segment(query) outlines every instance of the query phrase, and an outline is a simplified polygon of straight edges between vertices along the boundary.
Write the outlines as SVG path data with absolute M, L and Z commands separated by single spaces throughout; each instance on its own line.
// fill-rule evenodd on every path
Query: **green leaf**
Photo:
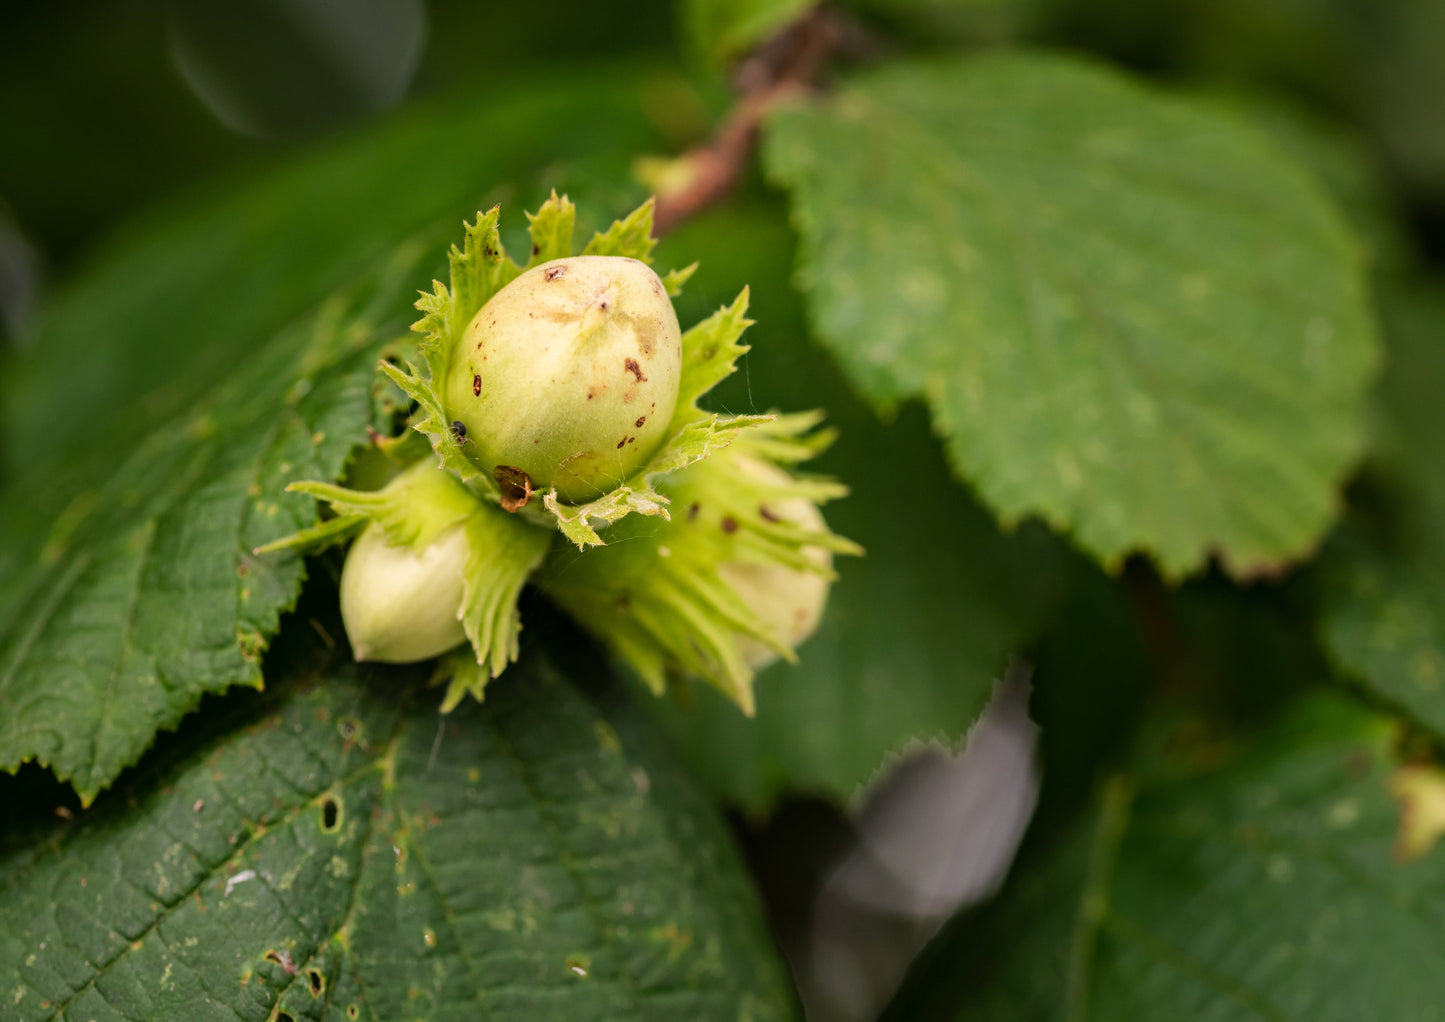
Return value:
M 45 823 L 0 854 L 0 984 L 9 1018 L 118 1020 L 479 1018 L 484 1019 L 785 1019 L 792 1015 L 791 992 L 762 924 L 757 902 L 719 818 L 647 739 L 630 707 L 610 696 L 597 706 L 537 657 L 494 686 L 485 705 L 469 702 L 441 719 L 433 697 L 415 688 L 416 672 L 334 670 L 263 697 L 242 693 L 216 709 L 226 728 L 193 733 L 75 820 Z
M 742 56 L 789 26 L 816 5 L 817 0 L 682 0 L 682 21 L 693 49 L 711 64 L 722 65 Z
M 632 153 L 657 144 L 637 98 L 648 77 L 615 69 L 606 75 L 526 81 L 415 111 L 266 173 L 242 187 L 196 195 L 142 220 L 106 246 L 76 282 L 55 292 L 32 345 L 0 374 L 0 437 L 6 470 L 0 502 L 0 721 L 0 770 L 37 758 L 90 798 L 210 691 L 260 682 L 260 652 L 301 584 L 302 562 L 286 555 L 252 556 L 253 548 L 316 524 L 315 501 L 283 490 L 291 479 L 335 479 L 369 424 L 389 428 L 390 385 L 374 373 L 378 353 L 405 355 L 409 304 L 428 275 L 416 260 L 439 250 L 461 220 L 490 201 L 546 196 L 534 177 L 545 164 L 549 186 L 573 183 L 594 196 L 597 210 L 626 209 L 636 192 L 597 183 L 623 180 Z
M 1435 731 L 1445 735 L 1445 509 L 1445 419 L 1438 390 L 1445 373 L 1445 285 L 1435 282 L 1383 287 L 1381 305 L 1390 358 L 1377 404 L 1376 440 L 1362 490 L 1367 507 L 1332 544 L 1325 559 L 1326 596 L 1321 617 L 1321 636 L 1337 665 Z
M 769 121 L 764 156 L 771 177 L 793 190 L 793 213 L 804 240 L 801 275 L 815 325 L 858 387 L 881 408 L 912 395 L 926 397 L 955 467 L 1005 522 L 1038 514 L 1113 570 L 1133 551 L 1149 552 L 1171 579 L 1196 571 L 1214 554 L 1236 578 L 1270 571 L 1310 553 L 1337 514 L 1339 484 L 1361 451 L 1366 394 L 1376 357 L 1358 246 L 1315 184 L 1246 127 L 1206 105 L 1163 96 L 1108 71 L 1059 57 L 997 56 L 962 62 L 901 64 L 857 80 L 826 100 L 783 108 Z
M 391 267 L 374 283 L 330 304 L 320 316 L 261 343 L 227 379 L 194 395 L 190 416 L 157 433 L 72 498 L 73 518 L 56 526 L 23 582 L 30 594 L 14 607 L 0 634 L 0 766 L 9 770 L 35 757 L 89 799 L 143 752 L 158 729 L 172 727 L 208 693 L 236 684 L 261 685 L 260 656 L 298 590 L 304 570 L 297 557 L 257 556 L 252 550 L 317 522 L 314 499 L 283 490 L 295 475 L 335 478 L 370 421 L 370 393 L 379 343 L 404 330 L 409 260 Z
M 1387 169 L 1372 140 L 1359 131 L 1351 131 L 1334 120 L 1277 100 L 1272 102 L 1257 95 L 1243 96 L 1222 96 L 1227 112 L 1246 118 L 1324 186 L 1366 251 L 1368 264 L 1378 273 L 1382 267 L 1406 267 L 1413 259 L 1412 246 Z
M 1441 952 L 1439 891 L 1445 878 L 1445 852 L 1406 828 L 1391 791 L 1404 798 L 1440 797 L 1441 780 L 1398 765 L 1392 723 L 1336 696 L 1302 700 L 1264 733 L 1242 740 L 1201 741 L 1191 726 L 1155 719 L 1145 742 L 1170 754 L 1151 757 L 1106 785 L 1095 810 L 1059 842 L 1022 859 L 1002 897 L 972 920 L 965 920 L 936 961 L 935 976 L 957 991 L 955 1018 L 974 1020 L 1252 1018 L 1272 1022 L 1437 1017 L 1444 989 L 1434 964 Z M 892 1018 L 924 1017 L 924 1005 L 900 1002 Z
M 701 260 L 709 288 L 727 294 L 750 282 L 754 325 L 740 370 L 705 398 L 712 407 L 736 410 L 773 407 L 823 408 L 837 440 L 808 467 L 837 477 L 851 493 L 824 509 L 830 528 L 864 547 L 865 556 L 835 560 L 837 575 L 819 633 L 799 647 L 797 665 L 780 663 L 760 673 L 754 684 L 758 713 L 748 719 L 711 686 L 693 686 L 686 707 L 662 699 L 650 706 L 685 758 L 717 793 L 752 810 L 763 812 L 782 791 L 803 791 L 846 799 L 898 751 L 922 739 L 958 743 L 981 711 L 1012 653 L 1038 630 L 1054 603 L 1060 579 L 1061 546 L 1036 526 L 1003 536 L 986 513 L 952 480 L 922 410 L 911 407 L 885 426 L 855 396 L 827 357 L 809 342 L 799 297 L 786 286 L 794 248 L 778 202 L 742 197 L 681 227 L 661 244 L 661 258 L 689 251 Z M 683 306 L 692 315 L 705 300 L 701 295 Z

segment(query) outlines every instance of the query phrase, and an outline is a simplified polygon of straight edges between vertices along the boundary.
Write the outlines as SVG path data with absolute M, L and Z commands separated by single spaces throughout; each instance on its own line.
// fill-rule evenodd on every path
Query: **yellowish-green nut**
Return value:
M 832 561 L 830 553 L 822 547 L 803 547 L 802 553 L 823 570 L 816 573 L 780 565 L 749 562 L 730 562 L 719 565 L 719 575 L 742 599 L 768 632 L 789 648 L 795 648 L 815 632 L 823 616 L 831 583 L 828 574 Z M 806 499 L 795 497 L 769 503 L 766 511 L 775 518 L 811 531 L 826 531 L 826 523 L 817 506 Z M 740 636 L 737 641 L 739 652 L 750 669 L 760 670 L 780 658 L 775 650 L 750 637 Z M 739 466 L 747 474 L 768 482 L 786 481 L 787 474 L 771 464 L 749 457 L 737 459 Z
M 389 545 L 383 528 L 374 522 L 366 527 L 348 552 L 340 582 L 340 610 L 356 661 L 406 663 L 429 659 L 467 640 L 459 615 L 464 593 L 463 569 L 467 561 L 468 545 L 464 524 L 454 525 L 419 553 L 409 545 Z
M 642 467 L 666 438 L 678 395 L 681 372 L 681 332 L 673 306 L 660 279 L 647 265 L 635 259 L 607 256 L 576 256 L 550 261 L 526 271 L 492 297 L 462 334 L 442 390 L 446 413 L 469 458 L 499 482 L 508 511 L 524 505 L 532 493 L 554 487 L 563 502 L 580 503 L 605 495 Z
M 813 573 L 771 565 L 738 562 L 721 565 L 719 570 L 722 577 L 743 599 L 750 609 L 775 637 L 791 648 L 796 648 L 815 632 L 822 618 L 830 585 L 826 577 Z M 779 659 L 777 652 L 754 639 L 742 635 L 738 640 L 739 652 L 750 669 L 758 671 Z M 827 552 L 809 547 L 808 556 L 822 564 L 828 560 Z

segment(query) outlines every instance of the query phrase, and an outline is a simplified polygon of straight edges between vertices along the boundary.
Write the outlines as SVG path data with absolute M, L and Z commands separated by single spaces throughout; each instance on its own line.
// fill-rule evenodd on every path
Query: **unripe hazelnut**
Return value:
M 738 561 L 719 564 L 719 574 L 742 599 L 767 630 L 789 648 L 795 648 L 815 632 L 823 616 L 830 585 L 831 554 L 821 547 L 804 547 L 801 552 L 823 570 L 815 573 L 781 565 Z M 827 529 L 826 522 L 815 504 L 799 496 L 770 502 L 766 511 L 777 519 L 809 530 L 822 532 Z M 740 636 L 737 641 L 739 652 L 751 670 L 760 670 L 780 658 L 775 650 L 750 637 Z M 773 465 L 751 457 L 737 458 L 738 467 L 745 473 L 766 482 L 787 482 L 787 474 Z
M 446 413 L 467 456 L 502 486 L 504 508 L 516 510 L 535 492 L 554 486 L 563 502 L 582 503 L 608 493 L 644 465 L 667 436 L 678 393 L 681 374 L 681 332 L 673 306 L 660 279 L 646 264 L 634 259 L 610 256 L 576 256 L 553 260 L 526 271 L 492 297 L 462 334 L 441 390 Z
M 464 593 L 463 569 L 467 561 L 468 547 L 464 523 L 455 524 L 419 553 L 410 546 L 389 545 L 383 528 L 373 522 L 366 527 L 348 552 L 340 582 L 340 610 L 356 660 L 404 663 L 429 659 L 467 640 L 459 615 Z

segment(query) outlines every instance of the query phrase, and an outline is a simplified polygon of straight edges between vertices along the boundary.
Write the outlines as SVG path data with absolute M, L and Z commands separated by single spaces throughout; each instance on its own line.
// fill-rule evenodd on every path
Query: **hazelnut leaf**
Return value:
M 1246 732 L 1203 746 L 1200 719 L 1159 712 L 1147 717 L 1130 768 L 1100 779 L 1089 811 L 1072 813 L 1067 824 L 1036 834 L 1002 892 L 930 952 L 936 963 L 916 989 L 930 990 L 929 979 L 955 983 L 954 1017 L 976 1019 L 1097 1019 L 1248 1018 L 1332 1020 L 1421 1017 L 1445 995 L 1437 968 L 1441 849 L 1411 861 L 1431 809 L 1428 769 L 1404 764 L 1397 743 L 1398 723 L 1338 693 L 1310 693 Z M 1038 983 L 1039 965 L 1046 960 L 1067 969 L 1068 983 Z M 913 1004 L 895 1004 L 899 1017 L 919 1017 Z M 1337 927 L 1335 940 L 1299 939 Z
M 1364 450 L 1366 401 L 1379 359 L 1360 246 L 1317 183 L 1247 123 L 1211 105 L 1164 94 L 1119 72 L 1058 56 L 1006 54 L 945 61 L 904 60 L 854 80 L 825 98 L 780 107 L 767 123 L 762 156 L 771 180 L 787 188 L 801 239 L 799 276 L 817 332 L 856 387 L 880 409 L 924 398 L 956 471 L 1005 525 L 1037 515 L 1114 571 L 1134 552 L 1148 554 L 1171 581 L 1198 572 L 1214 558 L 1236 579 L 1279 571 L 1312 553 L 1340 513 L 1342 486 Z
M 1366 482 L 1372 497 L 1329 542 L 1320 563 L 1325 586 L 1318 631 L 1326 650 L 1338 667 L 1390 703 L 1402 707 L 1437 736 L 1445 733 L 1445 574 L 1445 473 L 1445 407 L 1439 399 L 1439 382 L 1445 378 L 1445 293 L 1438 280 L 1388 284 L 1379 290 L 1379 304 L 1390 356 L 1376 403 L 1376 438 Z
M 236 692 L 120 782 L 120 790 L 71 820 L 12 807 L 0 849 L 0 981 L 6 1019 L 413 1019 L 686 1019 L 779 1022 L 795 1017 L 792 987 L 767 931 L 743 863 L 717 809 L 664 750 L 638 708 L 599 667 L 567 675 L 533 649 L 508 682 L 441 719 L 423 669 L 336 666 L 278 671 L 264 693 Z

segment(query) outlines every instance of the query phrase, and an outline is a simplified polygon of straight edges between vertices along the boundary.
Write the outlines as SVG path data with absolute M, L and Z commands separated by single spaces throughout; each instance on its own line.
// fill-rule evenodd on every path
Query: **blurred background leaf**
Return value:
M 1340 697 L 1314 697 L 1297 704 L 1258 735 L 1236 739 L 1201 732 L 1186 718 L 1158 716 L 1143 734 L 1151 753 L 1103 787 L 1095 809 L 1058 840 L 1027 854 L 1009 888 L 997 902 L 956 925 L 946 952 L 939 947 L 931 972 L 904 994 L 889 1018 L 1194 1018 L 1355 1019 L 1382 1011 L 1394 1018 L 1436 1018 L 1439 998 L 1428 961 L 1435 955 L 1440 913 L 1441 857 L 1420 858 L 1402 843 L 1402 812 L 1392 795 L 1411 774 L 1394 753 L 1391 723 Z
M 770 175 L 793 191 L 793 214 L 804 241 L 800 275 L 814 324 L 855 383 L 876 405 L 924 395 L 956 469 L 1004 522 L 1038 514 L 1112 569 L 1133 551 L 1147 551 L 1173 579 L 1198 570 L 1211 555 L 1238 577 L 1274 572 L 1310 553 L 1335 519 L 1341 482 L 1363 448 L 1365 398 L 1377 356 L 1359 248 L 1310 179 L 1235 120 L 1074 60 L 1014 56 L 959 63 L 897 64 L 817 104 L 784 107 L 770 121 L 765 152 Z
M 682 0 L 681 17 L 686 29 L 689 44 L 698 55 L 714 66 L 721 66 L 766 42 L 817 4 L 815 0 Z
M 372 394 L 378 345 L 405 329 L 404 309 L 417 252 L 380 271 L 375 280 L 339 296 L 322 313 L 251 347 L 242 366 L 191 394 L 189 407 L 134 447 L 108 447 L 105 467 L 68 494 L 62 486 L 76 477 L 61 474 L 57 488 L 11 487 L 9 521 L 52 505 L 53 526 L 26 544 L 12 531 L 0 559 L 10 583 L 0 601 L 0 702 L 7 708 L 0 726 L 0 769 L 36 759 L 73 784 L 87 802 L 150 745 L 158 728 L 173 728 L 207 693 L 238 683 L 262 685 L 261 654 L 300 587 L 304 569 L 299 558 L 253 557 L 253 548 L 316 522 L 315 501 L 282 492 L 294 477 L 337 477 L 354 446 L 374 422 Z
M 1377 401 L 1376 438 L 1352 519 L 1326 553 L 1324 570 L 1327 586 L 1322 616 L 1322 638 L 1341 668 L 1439 734 L 1445 734 L 1445 505 L 1445 417 L 1439 389 L 1445 378 L 1445 287 L 1436 279 L 1382 286 L 1379 298 L 1391 360 Z

